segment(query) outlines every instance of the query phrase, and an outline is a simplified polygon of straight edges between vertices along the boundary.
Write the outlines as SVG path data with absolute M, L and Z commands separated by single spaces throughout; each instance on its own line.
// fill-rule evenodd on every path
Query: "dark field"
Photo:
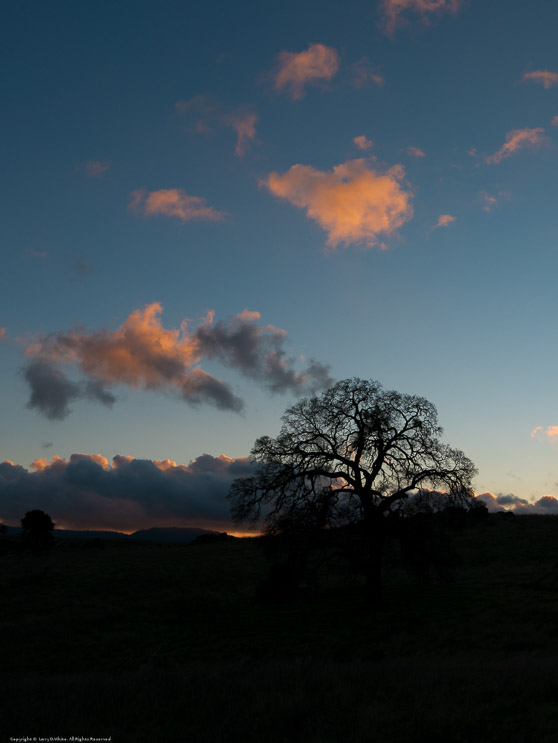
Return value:
M 451 533 L 459 559 L 447 582 L 434 577 L 422 583 L 395 570 L 387 576 L 384 608 L 374 611 L 366 608 L 359 579 L 339 571 L 321 576 L 314 594 L 285 603 L 260 604 L 253 597 L 268 568 L 257 539 L 198 545 L 63 542 L 48 554 L 9 554 L 0 557 L 1 632 L 0 733 L 4 738 L 28 736 L 112 736 L 112 741 L 308 741 L 315 743 L 340 741 L 415 742 L 558 742 L 558 518 L 490 516 L 479 525 Z

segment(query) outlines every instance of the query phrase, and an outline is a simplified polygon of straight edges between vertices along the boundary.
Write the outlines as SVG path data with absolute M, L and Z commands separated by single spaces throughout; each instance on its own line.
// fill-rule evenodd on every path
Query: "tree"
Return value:
M 281 523 L 306 525 L 311 529 L 341 526 L 352 527 L 363 545 L 363 568 L 366 574 L 368 599 L 375 603 L 381 599 L 383 543 L 404 500 L 423 488 L 442 488 L 450 502 L 470 504 L 472 500 L 471 480 L 476 473 L 473 463 L 460 451 L 441 442 L 442 429 L 438 424 L 436 407 L 424 398 L 383 389 L 378 382 L 354 378 L 338 382 L 319 396 L 301 400 L 287 410 L 282 419 L 283 425 L 277 438 L 260 437 L 250 453 L 257 470 L 254 475 L 235 480 L 229 494 L 233 518 L 236 523 L 266 521 L 268 531 L 281 531 Z
M 32 549 L 36 551 L 48 549 L 51 545 L 52 536 L 52 532 L 55 526 L 50 516 L 41 510 L 36 509 L 27 512 L 21 521 L 22 530 L 22 535 L 24 542 L 30 545 Z

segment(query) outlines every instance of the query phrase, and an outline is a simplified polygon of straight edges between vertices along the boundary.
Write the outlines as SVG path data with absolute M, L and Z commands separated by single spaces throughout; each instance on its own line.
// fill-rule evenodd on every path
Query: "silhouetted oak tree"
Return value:
M 55 526 L 50 516 L 41 510 L 36 509 L 27 512 L 21 521 L 23 541 L 35 550 L 43 550 L 47 549 L 51 546 L 52 532 Z
M 386 533 L 386 523 L 407 496 L 421 488 L 437 488 L 447 492 L 449 501 L 471 502 L 471 481 L 476 472 L 474 465 L 462 452 L 441 442 L 442 429 L 438 424 L 436 407 L 424 398 L 386 390 L 377 382 L 354 378 L 338 382 L 319 396 L 301 400 L 286 411 L 280 433 L 276 438 L 262 437 L 256 441 L 251 453 L 251 460 L 258 465 L 254 476 L 236 479 L 229 494 L 234 522 L 258 522 L 264 518 L 270 531 L 281 531 L 281 524 L 288 523 L 323 529 L 329 526 L 354 525 L 364 546 L 363 564 L 367 579 L 368 597 L 372 602 L 380 601 L 382 584 L 382 546 Z

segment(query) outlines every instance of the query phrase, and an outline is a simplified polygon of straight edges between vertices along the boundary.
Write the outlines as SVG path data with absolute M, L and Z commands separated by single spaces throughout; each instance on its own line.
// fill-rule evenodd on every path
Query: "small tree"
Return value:
M 250 457 L 257 466 L 255 475 L 235 480 L 229 494 L 234 522 L 257 522 L 264 518 L 269 531 L 279 531 L 282 523 L 312 524 L 313 529 L 344 525 L 351 527 L 360 536 L 364 553 L 362 560 L 367 580 L 368 598 L 375 603 L 381 599 L 383 543 L 386 537 L 388 517 L 398 511 L 402 501 L 422 487 L 443 488 L 449 502 L 472 503 L 471 481 L 476 472 L 474 465 L 462 452 L 441 442 L 442 428 L 438 425 L 436 407 L 423 398 L 384 390 L 378 382 L 354 378 L 338 382 L 319 396 L 301 400 L 286 411 L 280 433 L 276 438 L 262 437 L 256 441 Z
M 49 515 L 38 509 L 27 512 L 21 521 L 23 541 L 36 551 L 48 549 L 51 545 L 52 537 L 52 532 L 55 525 Z

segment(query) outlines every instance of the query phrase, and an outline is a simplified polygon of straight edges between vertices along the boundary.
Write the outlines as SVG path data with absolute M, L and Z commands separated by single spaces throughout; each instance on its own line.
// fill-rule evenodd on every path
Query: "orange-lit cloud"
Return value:
M 361 88 L 370 82 L 379 87 L 383 87 L 385 84 L 385 79 L 379 72 L 372 67 L 368 58 L 364 56 L 352 65 L 352 71 L 351 84 L 357 88 Z
M 194 131 L 198 133 L 211 133 L 215 128 L 222 127 L 232 128 L 236 132 L 237 138 L 235 153 L 238 157 L 243 157 L 246 153 L 250 144 L 256 140 L 256 125 L 260 119 L 253 107 L 248 105 L 226 106 L 210 96 L 198 95 L 187 101 L 178 101 L 175 105 L 176 111 L 189 117 Z
M 0 327 L 0 340 L 4 340 L 6 337 L 6 331 L 5 327 Z
M 448 214 L 440 215 L 434 229 L 441 227 L 446 227 L 456 220 L 456 217 Z
M 483 190 L 478 193 L 483 203 L 483 210 L 488 213 L 491 213 L 494 208 L 497 207 L 502 199 L 509 199 L 511 195 L 507 192 L 503 191 L 498 191 L 496 196 L 487 192 Z
M 552 120 L 552 126 L 558 126 L 558 115 L 556 116 L 554 116 Z
M 512 130 L 505 135 L 505 142 L 499 150 L 485 159 L 488 164 L 496 164 L 513 155 L 521 149 L 529 148 L 539 146 L 548 142 L 547 138 L 544 134 L 544 128 L 539 127 L 535 128 L 516 129 Z
M 357 148 L 361 150 L 366 151 L 372 148 L 374 144 L 372 140 L 368 139 L 365 135 L 360 135 L 353 138 L 353 142 Z
M 536 70 L 524 74 L 522 78 L 522 82 L 531 81 L 541 83 L 546 90 L 558 84 L 558 73 L 545 70 Z
M 545 428 L 538 426 L 529 433 L 531 438 L 543 441 L 548 441 L 552 443 L 558 442 L 558 426 L 552 425 Z
M 397 26 L 402 24 L 405 20 L 401 17 L 408 11 L 414 12 L 418 14 L 426 25 L 429 21 L 429 15 L 447 11 L 456 13 L 460 4 L 460 0 L 382 0 L 380 7 L 382 14 L 382 25 L 387 34 L 393 34 Z
M 491 212 L 493 207 L 498 203 L 496 197 L 492 196 L 485 191 L 480 191 L 479 194 L 484 203 L 483 210 L 489 213 Z
M 422 158 L 426 156 L 424 152 L 419 148 L 414 146 L 411 146 L 407 147 L 406 152 L 413 157 Z
M 274 75 L 274 88 L 279 91 L 287 88 L 292 99 L 299 99 L 305 96 L 305 86 L 311 83 L 330 80 L 337 72 L 339 68 L 339 61 L 337 51 L 333 48 L 320 44 L 310 44 L 307 50 L 298 53 L 285 51 L 280 52 L 277 58 L 277 69 Z
M 184 222 L 197 219 L 213 221 L 218 221 L 224 218 L 225 214 L 208 205 L 204 198 L 189 195 L 182 189 L 171 188 L 148 192 L 142 189 L 132 192 L 129 208 L 146 216 L 164 216 L 175 217 Z
M 334 248 L 342 244 L 358 243 L 370 247 L 378 245 L 382 237 L 391 235 L 413 216 L 412 192 L 404 183 L 404 166 L 396 165 L 382 173 L 373 169 L 365 159 L 358 159 L 343 163 L 326 172 L 317 170 L 310 166 L 296 164 L 283 174 L 272 172 L 261 184 L 273 194 L 306 211 L 307 216 L 315 221 L 328 234 L 327 245 Z
M 210 403 L 219 408 L 238 411 L 244 406 L 228 384 L 205 372 L 200 366 L 202 360 L 215 360 L 260 383 L 273 393 L 315 391 L 331 383 L 327 367 L 311 359 L 303 370 L 296 370 L 294 358 L 286 353 L 287 332 L 271 325 L 259 325 L 260 313 L 245 310 L 227 321 L 215 321 L 212 311 L 192 330 L 186 320 L 179 328 L 165 329 L 161 322 L 162 307 L 158 302 L 134 311 L 115 331 L 104 330 L 92 331 L 78 328 L 41 337 L 26 350 L 30 360 L 22 373 L 32 392 L 28 406 L 55 420 L 64 418 L 70 413 L 69 403 L 82 397 L 112 405 L 116 399 L 107 389 L 116 385 L 125 385 L 132 388 L 172 392 L 191 404 Z M 78 382 L 68 379 L 61 366 L 77 367 L 86 380 Z

